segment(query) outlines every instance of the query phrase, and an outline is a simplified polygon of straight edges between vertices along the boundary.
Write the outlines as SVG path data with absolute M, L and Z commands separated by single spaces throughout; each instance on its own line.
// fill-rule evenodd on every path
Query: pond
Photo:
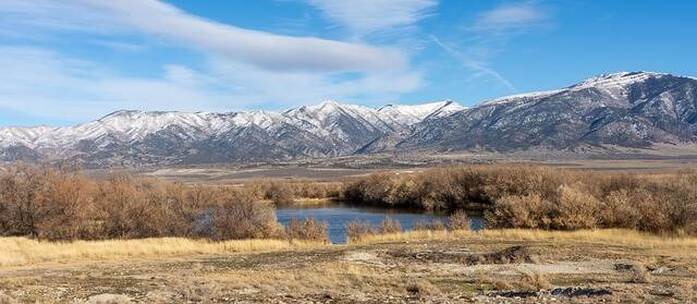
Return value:
M 379 226 L 382 221 L 388 217 L 399 222 L 403 230 L 411 230 L 416 223 L 420 222 L 438 220 L 447 223 L 448 218 L 446 214 L 429 213 L 424 213 L 383 208 L 367 207 L 360 207 L 348 205 L 321 205 L 323 206 L 301 207 L 279 207 L 276 212 L 278 221 L 285 226 L 294 218 L 300 219 L 311 218 L 327 223 L 329 238 L 332 243 L 346 243 L 346 224 L 356 220 L 368 222 L 375 226 Z M 470 226 L 472 230 L 479 230 L 483 228 L 485 224 L 483 217 L 478 215 L 469 215 L 470 221 Z

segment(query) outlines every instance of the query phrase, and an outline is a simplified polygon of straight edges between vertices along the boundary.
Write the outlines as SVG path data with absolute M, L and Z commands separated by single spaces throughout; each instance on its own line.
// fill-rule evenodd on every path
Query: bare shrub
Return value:
M 660 198 L 663 195 L 658 193 L 652 193 L 645 190 L 641 190 L 634 192 L 631 196 L 633 201 L 636 206 L 636 210 L 640 213 L 640 219 L 637 225 L 639 230 L 657 233 L 667 232 L 673 230 L 673 224 L 672 219 L 668 211 L 668 206 L 665 200 Z
M 467 214 L 464 210 L 458 210 L 449 216 L 448 224 L 448 228 L 451 230 L 468 230 L 470 229 L 470 225 L 469 218 Z
M 597 214 L 599 210 L 599 201 L 592 196 L 574 187 L 563 185 L 558 189 L 558 196 L 554 210 L 554 216 L 552 219 L 552 224 L 555 228 L 563 230 L 569 230 L 595 228 L 597 224 Z
M 276 220 L 275 211 L 272 205 L 265 203 L 256 201 L 254 194 L 249 191 L 243 189 L 241 190 L 229 190 L 224 192 L 212 214 L 212 223 L 213 227 L 212 238 L 218 240 L 254 238 L 264 238 L 278 236 L 280 232 L 280 227 Z
M 294 203 L 294 194 L 292 189 L 286 184 L 277 182 L 273 182 L 270 186 L 266 191 L 265 198 L 272 200 L 277 206 L 290 205 Z
M 639 211 L 636 207 L 633 195 L 630 195 L 626 189 L 611 191 L 603 201 L 599 216 L 603 226 L 608 227 L 625 228 L 634 229 L 638 226 L 641 219 L 641 215 Z
M 302 221 L 295 218 L 293 218 L 289 223 L 286 229 L 286 234 L 289 239 L 292 240 L 296 239 L 301 240 L 307 240 L 323 242 L 329 242 L 328 233 L 328 224 L 325 222 L 321 222 L 314 219 L 309 218 Z
M 19 166 L 11 167 L 3 174 L 0 180 L 0 212 L 0 225 L 3 229 L 2 233 L 5 235 L 27 235 L 35 237 L 39 234 L 37 225 L 45 215 L 45 193 L 47 184 L 54 172 L 51 170 L 43 170 L 26 166 L 20 165 Z
M 388 217 L 381 222 L 380 227 L 380 232 L 384 234 L 401 232 L 401 224 L 396 220 L 395 220 Z
M 417 221 L 414 225 L 413 229 L 416 230 L 422 230 L 441 231 L 446 230 L 446 226 L 442 221 L 438 220 L 433 220 L 431 221 Z
M 503 197 L 497 200 L 493 210 L 486 215 L 488 224 L 492 228 L 548 228 L 551 223 L 551 204 L 545 200 L 538 194 L 530 194 L 522 196 L 515 195 Z
M 111 176 L 108 181 L 100 185 L 96 200 L 97 208 L 100 215 L 104 237 L 109 238 L 141 238 L 162 235 L 159 230 L 162 226 L 162 217 L 159 213 L 161 212 L 156 205 L 148 202 L 146 196 L 145 189 L 151 189 L 149 184 L 139 183 L 130 176 L 121 175 L 119 176 Z
M 369 222 L 365 221 L 361 221 L 355 220 L 357 221 L 352 221 L 346 224 L 346 233 L 348 241 L 351 242 L 359 241 L 362 238 L 366 236 L 375 234 L 376 231 Z

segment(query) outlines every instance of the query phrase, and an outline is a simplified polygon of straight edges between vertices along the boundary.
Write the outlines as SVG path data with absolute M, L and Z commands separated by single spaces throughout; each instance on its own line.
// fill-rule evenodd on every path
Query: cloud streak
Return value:
M 352 0 L 348 1 L 344 0 L 308 0 L 308 3 L 319 9 L 325 17 L 352 32 L 361 35 L 402 27 L 409 27 L 431 14 L 432 9 L 436 7 L 438 3 L 437 0 Z
M 233 60 L 269 70 L 288 71 L 354 72 L 394 70 L 405 69 L 408 64 L 407 58 L 397 49 L 309 37 L 287 36 L 241 28 L 204 19 L 187 13 L 171 5 L 155 0 L 124 0 L 114 1 L 80 0 L 61 1 L 41 0 L 29 3 L 25 1 L 7 0 L 0 4 L 0 13 L 11 14 L 17 22 L 39 27 L 80 31 L 83 27 L 87 31 L 94 28 L 108 30 L 123 29 L 140 31 L 147 34 L 154 35 L 179 43 L 180 45 L 218 54 Z M 85 26 L 91 24 L 97 26 Z
M 508 80 L 495 70 L 487 65 L 485 61 L 476 59 L 453 47 L 443 42 L 434 35 L 430 35 L 431 40 L 444 51 L 456 60 L 464 67 L 474 72 L 475 73 L 474 77 L 487 76 L 493 79 L 511 91 L 517 91 L 516 87 Z
M 471 30 L 479 32 L 508 32 L 516 30 L 526 29 L 544 24 L 548 21 L 549 16 L 543 9 L 530 2 L 524 2 L 526 3 L 505 4 L 488 11 L 482 13 L 478 15 L 477 19 L 471 28 Z

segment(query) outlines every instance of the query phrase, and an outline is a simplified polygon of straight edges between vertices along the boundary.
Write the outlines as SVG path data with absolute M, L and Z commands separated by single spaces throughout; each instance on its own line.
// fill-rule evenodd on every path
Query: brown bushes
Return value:
M 464 210 L 458 210 L 449 216 L 448 225 L 448 229 L 453 230 L 469 230 L 470 228 L 469 218 Z
M 0 234 L 9 235 L 26 235 L 45 238 L 71 238 L 86 235 L 89 225 L 85 214 L 90 211 L 92 200 L 89 193 L 94 189 L 82 177 L 72 174 L 63 174 L 50 170 L 41 170 L 24 166 L 10 167 L 0 178 Z
M 265 191 L 264 195 L 266 199 L 270 199 L 274 204 L 278 206 L 285 205 L 290 205 L 294 203 L 294 195 L 293 191 L 287 184 L 283 183 L 273 182 L 269 186 Z
M 205 237 L 218 240 L 229 239 L 283 237 L 282 227 L 276 222 L 274 206 L 258 201 L 256 192 L 250 187 L 220 187 L 190 186 L 122 175 L 115 175 L 102 180 L 91 180 L 73 172 L 25 166 L 14 166 L 0 174 L 0 235 L 13 236 L 29 236 L 41 239 L 56 240 L 164 237 L 172 236 L 193 237 Z
M 386 234 L 391 233 L 396 233 L 401 232 L 402 228 L 400 223 L 396 220 L 395 220 L 388 217 L 381 222 L 380 229 L 380 233 Z
M 592 228 L 628 228 L 657 233 L 676 233 L 697 234 L 697 173 L 693 171 L 656 175 L 597 173 L 528 166 L 463 166 L 458 168 L 434 169 L 410 175 L 382 173 L 348 183 L 345 187 L 344 197 L 352 202 L 392 207 L 407 207 L 427 210 L 448 209 L 452 210 L 478 208 L 486 210 L 488 225 L 495 228 L 528 228 L 570 230 Z
M 355 220 L 357 221 L 352 221 L 346 224 L 346 234 L 348 242 L 353 242 L 357 241 L 366 236 L 374 234 L 377 232 L 373 226 L 367 221 L 361 221 Z
M 212 238 L 217 240 L 276 237 L 281 235 L 281 226 L 276 222 L 275 211 L 272 205 L 257 201 L 252 192 L 244 190 L 225 192 L 222 196 L 220 204 L 214 207 L 212 214 Z
M 328 224 L 325 222 L 320 222 L 314 219 L 306 219 L 302 221 L 294 218 L 289 222 L 286 232 L 288 239 L 293 240 L 308 240 L 329 243 L 328 230 Z
M 245 185 L 246 188 L 252 189 L 258 198 L 263 199 L 270 200 L 277 206 L 291 205 L 298 199 L 314 199 L 339 198 L 343 193 L 343 183 L 337 182 L 323 182 L 301 181 L 254 181 Z

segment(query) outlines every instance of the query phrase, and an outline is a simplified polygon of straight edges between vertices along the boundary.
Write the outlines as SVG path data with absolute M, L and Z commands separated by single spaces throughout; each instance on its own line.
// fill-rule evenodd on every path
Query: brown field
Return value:
M 214 244 L 198 249 L 199 243 L 150 240 L 108 244 L 117 254 L 107 254 L 95 249 L 107 244 L 63 244 L 53 249 L 65 255 L 45 256 L 45 245 L 17 239 L 1 240 L 5 246 L 10 242 L 29 242 L 14 253 L 39 258 L 0 267 L 0 303 L 432 303 L 687 303 L 697 301 L 697 238 L 664 238 L 623 230 L 556 232 L 521 230 L 493 230 L 486 233 L 430 231 L 372 236 L 350 245 L 309 245 L 287 246 L 271 242 L 255 246 Z M 157 250 L 143 250 L 157 244 Z

